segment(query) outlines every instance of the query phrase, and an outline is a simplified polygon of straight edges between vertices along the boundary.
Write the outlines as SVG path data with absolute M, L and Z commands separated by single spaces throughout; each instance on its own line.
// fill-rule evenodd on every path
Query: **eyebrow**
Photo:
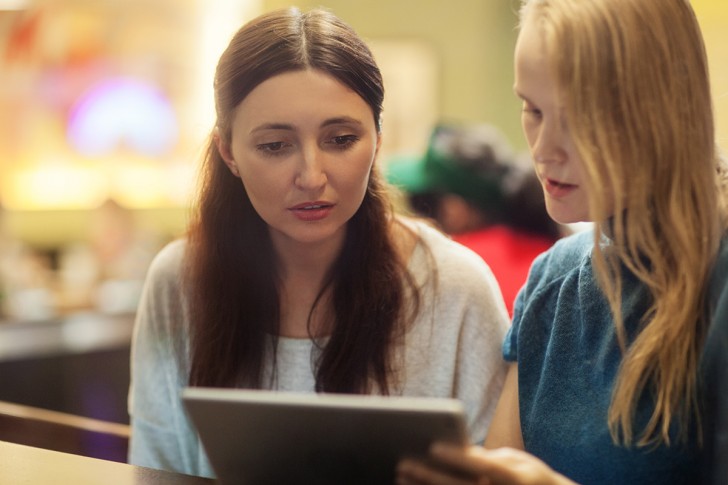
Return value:
M 346 116 L 337 117 L 328 119 L 324 121 L 320 126 L 323 127 L 340 124 L 362 125 L 362 123 L 360 120 Z
M 344 124 L 360 126 L 363 124 L 360 120 L 346 116 L 328 118 L 321 123 L 320 128 L 335 125 Z M 285 123 L 278 123 L 275 122 L 271 123 L 265 123 L 256 127 L 251 130 L 251 133 L 267 130 L 280 130 L 293 131 L 296 129 L 293 125 Z
M 292 125 L 283 123 L 265 123 L 255 127 L 249 132 L 254 133 L 259 131 L 270 130 L 292 130 L 294 129 Z

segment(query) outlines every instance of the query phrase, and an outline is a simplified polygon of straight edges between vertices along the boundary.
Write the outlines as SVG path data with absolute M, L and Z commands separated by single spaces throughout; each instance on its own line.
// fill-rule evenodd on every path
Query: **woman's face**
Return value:
M 536 22 L 526 19 L 519 35 L 515 53 L 515 84 L 514 89 L 523 102 L 522 125 L 535 165 L 535 170 L 543 188 L 546 208 L 552 219 L 564 224 L 590 220 L 587 180 L 582 161 L 576 151 L 560 101 L 556 81 L 551 69 L 542 37 Z
M 332 244 L 337 248 L 344 239 L 346 224 L 361 205 L 367 188 L 371 170 L 380 145 L 380 139 L 371 108 L 359 95 L 331 76 L 317 70 L 300 70 L 277 75 L 259 84 L 239 105 L 233 118 L 230 148 L 218 143 L 218 148 L 233 174 L 240 177 L 254 208 L 269 227 L 274 243 L 279 250 L 292 243 L 309 245 Z

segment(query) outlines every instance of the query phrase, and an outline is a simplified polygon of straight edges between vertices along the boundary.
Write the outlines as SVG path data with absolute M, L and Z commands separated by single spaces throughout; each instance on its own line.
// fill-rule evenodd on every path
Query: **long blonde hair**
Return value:
M 707 325 L 704 315 L 707 280 L 726 226 L 725 192 L 720 187 L 719 173 L 722 169 L 714 139 L 714 124 L 707 63 L 702 37 L 694 12 L 687 0 L 525 0 L 520 21 L 535 21 L 541 29 L 559 87 L 568 125 L 588 177 L 590 216 L 595 223 L 593 261 L 598 279 L 612 311 L 623 358 L 614 388 L 607 421 L 614 441 L 641 446 L 670 442 L 671 423 L 679 424 L 679 437 L 686 439 L 691 421 L 700 419 L 697 398 L 697 369 Z M 652 298 L 634 342 L 627 342 L 622 313 L 622 272 L 631 271 L 648 289 Z M 635 436 L 633 425 L 637 402 L 645 392 L 654 396 L 654 408 L 646 427 Z M 606 245 L 601 238 L 604 233 L 612 240 Z

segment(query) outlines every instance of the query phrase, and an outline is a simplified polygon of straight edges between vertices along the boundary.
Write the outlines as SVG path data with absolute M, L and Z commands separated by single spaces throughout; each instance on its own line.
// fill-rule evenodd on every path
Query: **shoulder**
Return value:
M 500 288 L 490 268 L 481 256 L 468 248 L 450 239 L 447 235 L 424 223 L 420 223 L 415 227 L 420 239 L 410 261 L 408 267 L 411 272 L 431 303 L 445 313 L 455 315 L 460 311 L 481 317 L 486 314 L 485 320 L 508 321 L 507 312 Z
M 187 325 L 187 318 L 186 297 L 182 287 L 182 271 L 184 255 L 186 244 L 184 240 L 175 240 L 160 250 L 150 265 L 137 311 L 136 318 L 137 333 L 143 333 L 161 335 L 168 335 L 160 338 L 168 344 L 184 348 L 184 332 L 177 331 L 180 325 Z
M 146 292 L 158 295 L 171 292 L 178 293 L 180 288 L 186 243 L 185 239 L 178 239 L 169 243 L 159 251 L 152 261 L 148 270 L 146 281 Z
M 465 246 L 452 240 L 449 236 L 436 229 L 422 222 L 417 222 L 414 227 L 420 239 L 418 246 L 413 254 L 410 266 L 420 266 L 425 264 L 428 259 L 421 256 L 429 254 L 429 264 L 434 265 L 434 269 L 440 274 L 441 278 L 447 278 L 451 276 L 459 280 L 485 278 L 489 280 L 492 278 L 492 272 L 481 256 Z
M 550 249 L 540 255 L 534 260 L 529 277 L 529 284 L 539 283 L 543 284 L 560 278 L 589 264 L 594 244 L 594 236 L 592 231 L 584 231 L 558 240 Z
M 419 239 L 417 246 L 410 259 L 408 268 L 413 275 L 424 296 L 425 306 L 433 311 L 436 318 L 437 326 L 444 331 L 455 323 L 464 327 L 470 327 L 472 331 L 490 333 L 495 329 L 499 347 L 502 340 L 502 334 L 509 321 L 508 314 L 498 283 L 489 266 L 478 254 L 461 244 L 454 241 L 447 235 L 424 222 L 416 222 L 413 228 Z
M 583 300 L 593 303 L 599 301 L 599 289 L 595 283 L 591 263 L 591 257 L 594 245 L 594 231 L 583 231 L 558 240 L 551 248 L 537 257 L 532 264 L 525 285 L 518 295 L 514 307 L 514 322 L 520 321 L 529 307 L 535 315 L 546 316 L 545 310 L 555 311 L 554 305 L 559 301 L 569 301 L 568 306 L 574 306 Z M 568 311 L 574 311 L 578 308 L 572 308 Z
M 186 247 L 186 240 L 182 239 L 176 239 L 165 246 L 157 253 L 150 265 L 149 272 L 152 275 L 163 278 L 176 277 L 181 273 L 182 264 Z

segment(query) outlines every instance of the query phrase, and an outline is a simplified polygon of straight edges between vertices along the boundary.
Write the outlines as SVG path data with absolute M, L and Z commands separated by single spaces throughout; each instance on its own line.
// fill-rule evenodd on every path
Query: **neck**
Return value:
M 274 239 L 280 274 L 280 336 L 299 338 L 326 335 L 330 332 L 327 316 L 331 314 L 330 288 L 327 290 L 317 304 L 315 311 L 311 313 L 315 301 L 322 289 L 329 272 L 343 248 L 343 230 L 341 236 L 322 242 L 308 244 L 287 240 L 283 241 Z
M 344 243 L 344 239 L 343 235 L 328 241 L 313 243 L 304 243 L 289 241 L 280 241 L 274 240 L 275 251 L 281 277 L 284 281 L 291 278 L 301 278 L 309 280 L 309 285 L 316 281 L 320 281 L 329 270 L 341 252 Z

